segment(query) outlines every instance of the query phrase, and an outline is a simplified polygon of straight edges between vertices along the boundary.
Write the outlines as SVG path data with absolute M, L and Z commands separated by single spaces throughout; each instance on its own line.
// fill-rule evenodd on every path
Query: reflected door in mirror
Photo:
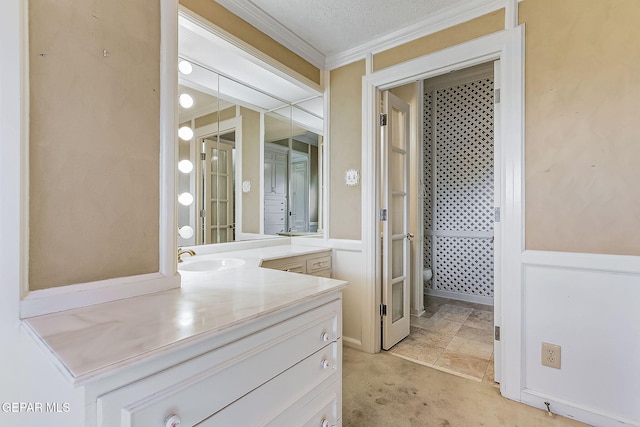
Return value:
M 265 217 L 264 230 L 264 234 L 272 235 L 284 232 L 288 230 L 287 219 L 288 215 L 287 206 L 287 197 L 288 179 L 287 175 L 288 165 L 288 157 L 287 152 L 279 147 L 266 145 L 264 153 L 264 209 Z
M 202 156 L 203 166 L 203 197 L 202 204 L 204 208 L 200 215 L 204 239 L 203 243 L 221 243 L 234 241 L 233 231 L 233 166 L 232 159 L 233 149 L 232 145 L 222 142 L 218 143 L 211 139 L 205 139 L 203 144 L 204 156 Z

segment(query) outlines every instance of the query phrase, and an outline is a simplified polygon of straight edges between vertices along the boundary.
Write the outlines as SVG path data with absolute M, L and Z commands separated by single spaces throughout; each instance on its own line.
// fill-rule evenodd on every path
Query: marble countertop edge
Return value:
M 110 361 L 99 367 L 80 372 L 67 364 L 64 356 L 51 347 L 46 336 L 40 334 L 37 327 L 30 323 L 28 319 L 22 323 L 27 333 L 37 341 L 37 345 L 41 348 L 53 359 L 56 367 L 70 384 L 77 386 L 82 386 L 116 374 L 123 370 L 137 366 L 142 363 L 150 362 L 169 354 L 183 350 L 191 346 L 213 339 L 218 335 L 242 326 L 262 317 L 288 309 L 306 302 L 343 289 L 349 284 L 345 281 L 330 279 L 333 283 L 322 289 L 316 289 L 307 295 L 292 297 L 270 307 L 251 313 L 239 318 L 234 318 L 190 335 L 166 343 L 157 347 L 137 352 L 133 352 L 127 357 Z M 198 292 L 197 288 L 189 292 Z M 323 281 L 328 279 L 316 278 Z M 164 293 L 173 291 L 162 291 Z M 134 298 L 144 298 L 144 296 Z

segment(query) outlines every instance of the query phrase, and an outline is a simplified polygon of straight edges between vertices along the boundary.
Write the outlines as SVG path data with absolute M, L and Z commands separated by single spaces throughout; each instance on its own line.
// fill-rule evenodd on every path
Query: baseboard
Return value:
M 342 338 L 343 344 L 344 346 L 361 351 L 363 351 L 362 347 L 362 343 L 361 340 L 359 340 L 349 337 L 343 336 Z
M 633 426 L 640 427 L 640 421 L 627 419 L 599 411 L 597 409 L 591 408 L 575 403 L 556 398 L 552 396 L 536 392 L 532 390 L 524 389 L 521 395 L 521 402 L 526 404 L 547 411 L 545 402 L 550 402 L 550 409 L 553 414 L 560 415 L 564 417 L 577 420 L 593 426 Z
M 493 298 L 481 296 L 465 294 L 458 293 L 438 290 L 425 289 L 424 294 L 428 296 L 432 296 L 465 301 L 480 304 L 492 306 L 494 305 Z

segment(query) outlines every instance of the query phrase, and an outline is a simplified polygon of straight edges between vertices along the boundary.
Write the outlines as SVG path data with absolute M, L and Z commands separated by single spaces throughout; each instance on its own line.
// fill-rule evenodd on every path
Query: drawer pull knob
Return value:
M 330 367 L 331 365 L 331 364 L 328 360 L 324 359 L 321 362 L 321 364 L 322 368 L 326 369 Z
M 165 427 L 179 427 L 181 423 L 181 420 L 179 416 L 175 414 L 173 414 L 166 418 L 165 423 Z
M 330 337 L 328 333 L 325 331 L 321 334 L 321 338 L 323 342 L 327 342 L 330 341 Z
M 321 422 L 321 427 L 337 427 L 334 425 L 330 424 L 328 420 L 325 418 L 323 418 Z

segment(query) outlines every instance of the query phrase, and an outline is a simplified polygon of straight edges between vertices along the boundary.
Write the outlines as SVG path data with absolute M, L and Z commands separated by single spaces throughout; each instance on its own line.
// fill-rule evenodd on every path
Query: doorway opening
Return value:
M 394 314 L 387 319 L 382 318 L 382 347 L 393 354 L 418 363 L 465 377 L 494 384 L 494 272 L 499 264 L 494 252 L 494 224 L 500 186 L 499 157 L 495 151 L 494 70 L 500 63 L 496 61 L 486 63 L 390 89 L 381 94 L 383 99 L 393 96 L 410 105 L 415 120 L 411 130 L 415 137 L 406 139 L 412 146 L 406 151 L 419 160 L 406 165 L 411 215 L 407 215 L 407 240 L 411 239 L 411 251 L 406 253 L 413 266 L 411 277 L 411 314 L 409 326 L 398 332 L 401 303 L 393 298 L 403 298 L 405 308 L 409 299 L 396 292 L 386 298 Z M 400 162 L 390 162 L 388 171 L 384 162 L 387 131 L 381 128 L 382 191 L 381 201 L 398 196 L 398 191 L 386 184 L 385 178 L 403 175 Z M 382 298 L 387 295 L 385 266 L 389 263 L 399 265 L 403 255 L 394 254 L 390 262 L 387 258 L 385 241 L 395 237 L 382 222 L 383 239 L 382 262 Z M 386 330 L 391 324 L 395 330 L 393 342 Z M 396 217 L 392 222 L 400 224 Z

